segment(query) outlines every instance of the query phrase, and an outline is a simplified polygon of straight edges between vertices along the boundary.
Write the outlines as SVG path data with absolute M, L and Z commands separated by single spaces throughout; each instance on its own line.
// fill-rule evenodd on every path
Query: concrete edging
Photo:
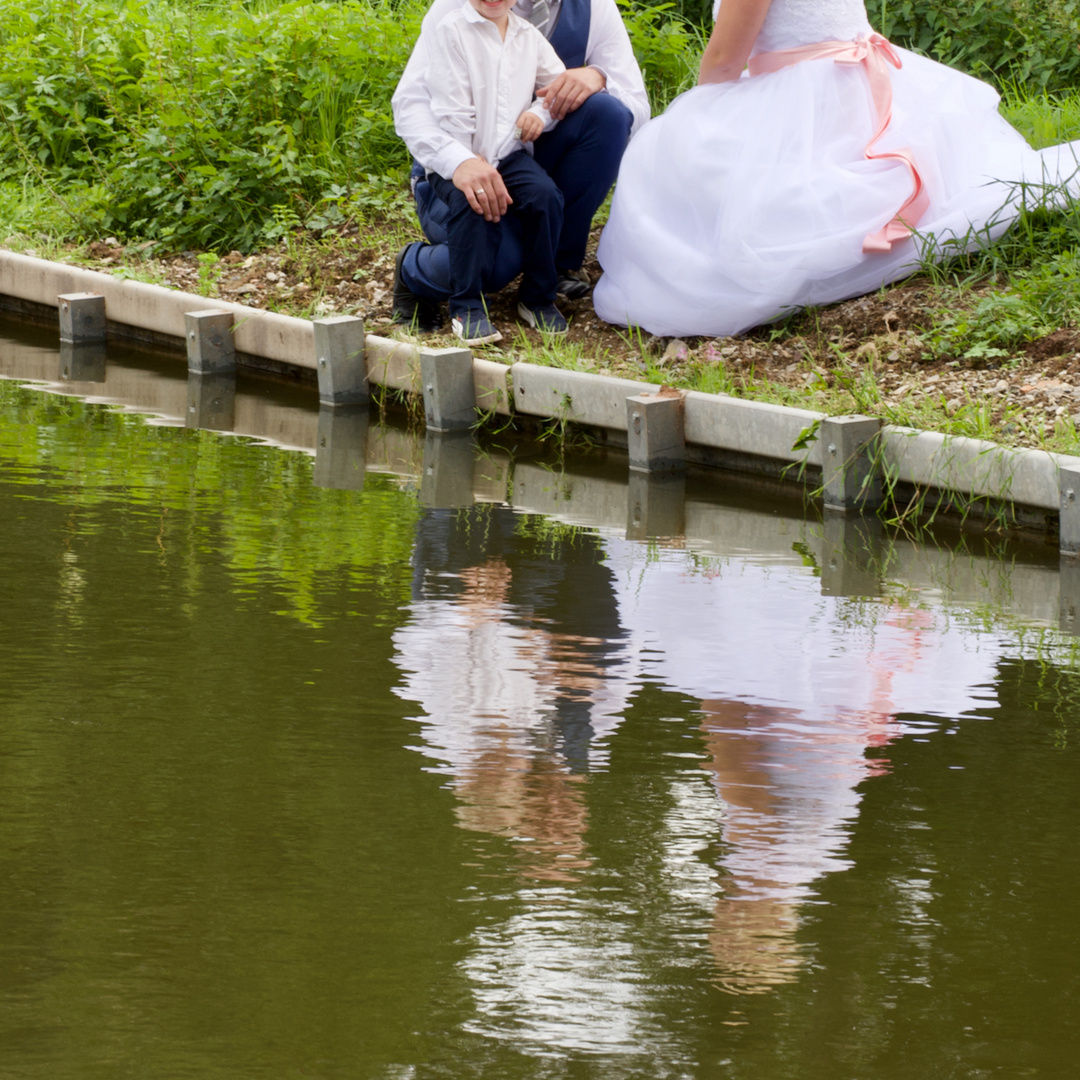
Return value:
M 863 489 L 885 481 L 935 491 L 960 500 L 1005 503 L 1060 515 L 1062 551 L 1080 551 L 1080 467 L 1080 457 L 1002 447 L 990 442 L 894 426 L 877 427 L 871 417 L 836 418 L 814 411 L 695 391 L 677 392 L 680 415 L 672 426 L 671 407 L 660 410 L 642 407 L 659 394 L 655 384 L 521 362 L 509 365 L 473 356 L 460 371 L 471 372 L 473 387 L 449 387 L 479 417 L 514 413 L 602 430 L 607 441 L 649 445 L 648 432 L 630 432 L 629 424 L 641 425 L 647 413 L 665 412 L 670 430 L 682 430 L 686 460 L 759 471 L 772 470 L 793 479 L 822 478 L 823 488 L 847 508 L 873 505 L 847 483 L 836 483 L 846 470 L 858 470 Z M 230 313 L 235 352 L 308 371 L 317 369 L 314 323 L 307 320 L 0 250 L 0 294 L 28 303 L 61 309 L 61 299 L 84 293 L 103 297 L 108 323 L 186 342 L 192 314 L 217 311 Z M 443 351 L 365 333 L 360 379 L 411 396 L 447 380 L 443 377 L 422 388 L 421 376 Z M 665 433 L 665 452 L 654 460 L 670 463 L 677 450 Z M 842 427 L 855 421 L 856 441 L 843 440 Z M 441 416 L 439 400 L 426 401 L 429 416 Z M 638 412 L 628 412 L 628 399 L 638 402 Z M 647 457 L 633 467 L 650 471 Z

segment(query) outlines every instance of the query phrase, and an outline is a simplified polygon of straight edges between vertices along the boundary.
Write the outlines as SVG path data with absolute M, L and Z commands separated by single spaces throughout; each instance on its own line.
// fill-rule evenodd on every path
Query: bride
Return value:
M 636 134 L 623 158 L 611 211 L 597 252 L 604 271 L 593 296 L 597 312 L 607 322 L 640 327 L 654 334 L 720 336 L 738 333 L 804 306 L 828 303 L 869 292 L 915 271 L 924 255 L 939 257 L 997 238 L 1040 191 L 1080 193 L 1080 141 L 1036 152 L 997 112 L 998 94 L 987 84 L 891 44 L 871 29 L 862 0 L 722 0 L 700 68 L 699 84 Z

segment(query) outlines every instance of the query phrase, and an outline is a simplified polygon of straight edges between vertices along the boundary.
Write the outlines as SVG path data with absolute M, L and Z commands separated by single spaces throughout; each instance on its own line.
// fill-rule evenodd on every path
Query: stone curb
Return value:
M 1062 551 L 1080 552 L 1080 457 L 1005 448 L 989 442 L 893 426 L 879 427 L 871 417 L 830 417 L 808 410 L 692 391 L 679 393 L 683 421 L 670 430 L 682 429 L 687 459 L 754 471 L 773 471 L 792 479 L 821 484 L 830 505 L 849 509 L 870 508 L 881 480 L 939 492 L 962 503 L 982 500 L 1059 514 Z M 313 322 L 0 250 L 0 295 L 60 310 L 62 300 L 81 303 L 84 296 L 103 297 L 106 316 L 113 331 L 126 327 L 187 342 L 191 314 L 215 311 L 231 313 L 235 352 L 306 370 L 317 369 Z M 648 400 L 661 396 L 653 384 L 525 363 L 507 365 L 473 356 L 471 366 L 472 388 L 455 388 L 444 374 L 428 381 L 472 404 L 476 416 L 519 414 L 601 430 L 606 441 L 627 445 L 629 398 L 639 403 L 635 423 L 647 422 Z M 462 350 L 434 350 L 369 334 L 363 336 L 364 365 L 359 378 L 405 394 L 420 394 L 422 367 L 436 363 L 440 354 Z M 425 401 L 428 416 L 443 416 L 437 397 Z M 670 434 L 665 430 L 663 462 L 671 462 Z M 647 458 L 633 466 L 648 473 L 651 466 Z M 850 472 L 864 478 L 853 485 Z

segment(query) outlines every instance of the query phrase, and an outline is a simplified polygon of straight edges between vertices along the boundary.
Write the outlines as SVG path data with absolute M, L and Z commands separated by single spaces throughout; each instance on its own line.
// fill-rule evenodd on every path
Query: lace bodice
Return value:
M 863 0 L 773 0 L 754 48 L 754 53 L 784 49 L 829 40 L 851 40 L 871 31 Z M 713 15 L 720 9 L 720 0 L 716 2 Z

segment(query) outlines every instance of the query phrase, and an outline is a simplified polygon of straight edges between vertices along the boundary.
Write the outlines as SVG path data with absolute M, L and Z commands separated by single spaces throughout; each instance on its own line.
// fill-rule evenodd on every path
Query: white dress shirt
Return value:
M 436 48 L 431 57 L 430 82 L 432 110 L 443 130 L 473 154 L 497 166 L 500 160 L 524 146 L 532 148 L 517 137 L 518 119 L 526 110 L 535 114 L 548 130 L 556 123 L 541 101 L 535 99 L 535 91 L 551 82 L 566 69 L 551 45 L 538 29 L 511 11 L 503 39 L 496 24 L 476 11 L 466 0 L 439 23 L 434 32 Z
M 394 94 L 392 102 L 396 130 L 415 159 L 427 170 L 449 179 L 463 162 L 474 155 L 460 142 L 445 132 L 432 111 L 430 90 L 431 56 L 435 49 L 434 30 L 441 21 L 460 4 L 460 0 L 435 0 L 423 21 L 421 32 Z M 615 0 L 592 0 L 590 25 L 585 58 L 586 64 L 603 72 L 607 80 L 606 92 L 611 93 L 631 111 L 635 132 L 649 117 L 649 106 L 643 80 Z

